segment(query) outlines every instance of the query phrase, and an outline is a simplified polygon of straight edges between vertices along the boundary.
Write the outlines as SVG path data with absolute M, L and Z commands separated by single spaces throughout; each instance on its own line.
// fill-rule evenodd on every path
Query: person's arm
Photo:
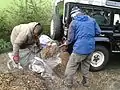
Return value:
M 95 20 L 95 35 L 100 35 L 101 34 L 101 30 L 99 26 L 96 22 Z
M 27 38 L 27 32 L 23 31 L 24 32 L 20 32 L 16 38 L 15 42 L 14 40 L 13 49 L 13 54 L 14 56 L 19 55 L 19 50 L 21 45 L 26 42 Z
M 75 25 L 75 21 L 72 21 L 69 26 L 68 33 L 68 37 L 66 43 L 67 45 L 71 44 L 74 40 L 74 36 L 75 32 L 74 34 Z

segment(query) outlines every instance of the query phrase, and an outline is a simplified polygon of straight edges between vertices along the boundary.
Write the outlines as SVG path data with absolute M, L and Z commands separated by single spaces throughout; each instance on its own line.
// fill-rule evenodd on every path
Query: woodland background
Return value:
M 34 21 L 36 22 L 40 22 L 43 26 L 44 32 L 42 33 L 49 35 L 50 23 L 52 15 L 52 11 L 53 11 L 52 7 L 53 5 L 52 0 L 9 0 L 3 1 L 1 0 L 0 3 L 0 8 L 1 6 L 0 13 L 0 53 L 1 53 L 7 50 L 11 49 L 10 36 L 12 30 L 14 26 L 25 23 L 34 22 Z M 5 5 L 6 3 L 6 7 Z

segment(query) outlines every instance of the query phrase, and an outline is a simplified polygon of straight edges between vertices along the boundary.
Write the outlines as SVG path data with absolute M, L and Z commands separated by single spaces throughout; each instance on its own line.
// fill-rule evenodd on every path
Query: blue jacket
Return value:
M 79 16 L 75 16 L 70 24 L 68 32 L 68 44 L 74 43 L 73 48 L 73 53 L 80 54 L 88 54 L 92 53 L 95 49 L 95 40 L 94 38 L 95 36 L 100 34 L 101 33 L 101 29 L 100 28 L 94 19 L 86 15 L 77 15 Z

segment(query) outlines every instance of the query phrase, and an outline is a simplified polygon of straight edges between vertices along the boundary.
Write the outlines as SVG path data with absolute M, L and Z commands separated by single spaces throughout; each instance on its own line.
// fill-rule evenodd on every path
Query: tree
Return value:
M 49 24 L 50 22 L 50 21 L 52 14 L 51 15 L 52 9 L 52 1 L 50 0 L 14 0 L 14 1 L 11 6 L 9 10 L 7 10 L 8 13 L 10 17 L 8 18 L 13 22 L 15 22 L 15 24 L 25 23 L 29 22 L 36 21 L 40 22 L 44 24 Z
M 14 0 L 12 3 L 6 10 L 4 8 L 1 12 L 0 10 L 0 23 L 1 21 L 0 26 L 0 48 L 1 50 L 12 47 L 10 45 L 10 35 L 13 28 L 13 27 L 22 23 L 26 23 L 36 21 L 34 22 L 39 22 L 43 25 L 49 25 L 50 23 L 51 18 L 52 14 L 51 15 L 52 9 L 52 0 Z M 47 27 L 47 30 L 45 27 L 44 32 L 47 33 L 49 32 L 49 27 Z

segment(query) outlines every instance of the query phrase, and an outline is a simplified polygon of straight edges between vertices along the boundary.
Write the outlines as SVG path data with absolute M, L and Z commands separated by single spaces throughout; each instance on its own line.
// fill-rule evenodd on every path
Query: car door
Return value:
M 119 12 L 118 10 L 114 12 L 114 14 L 113 18 L 114 16 L 113 21 L 114 30 L 113 37 L 115 41 L 116 46 L 115 44 L 116 48 L 115 47 L 116 51 L 120 51 L 120 10 Z

